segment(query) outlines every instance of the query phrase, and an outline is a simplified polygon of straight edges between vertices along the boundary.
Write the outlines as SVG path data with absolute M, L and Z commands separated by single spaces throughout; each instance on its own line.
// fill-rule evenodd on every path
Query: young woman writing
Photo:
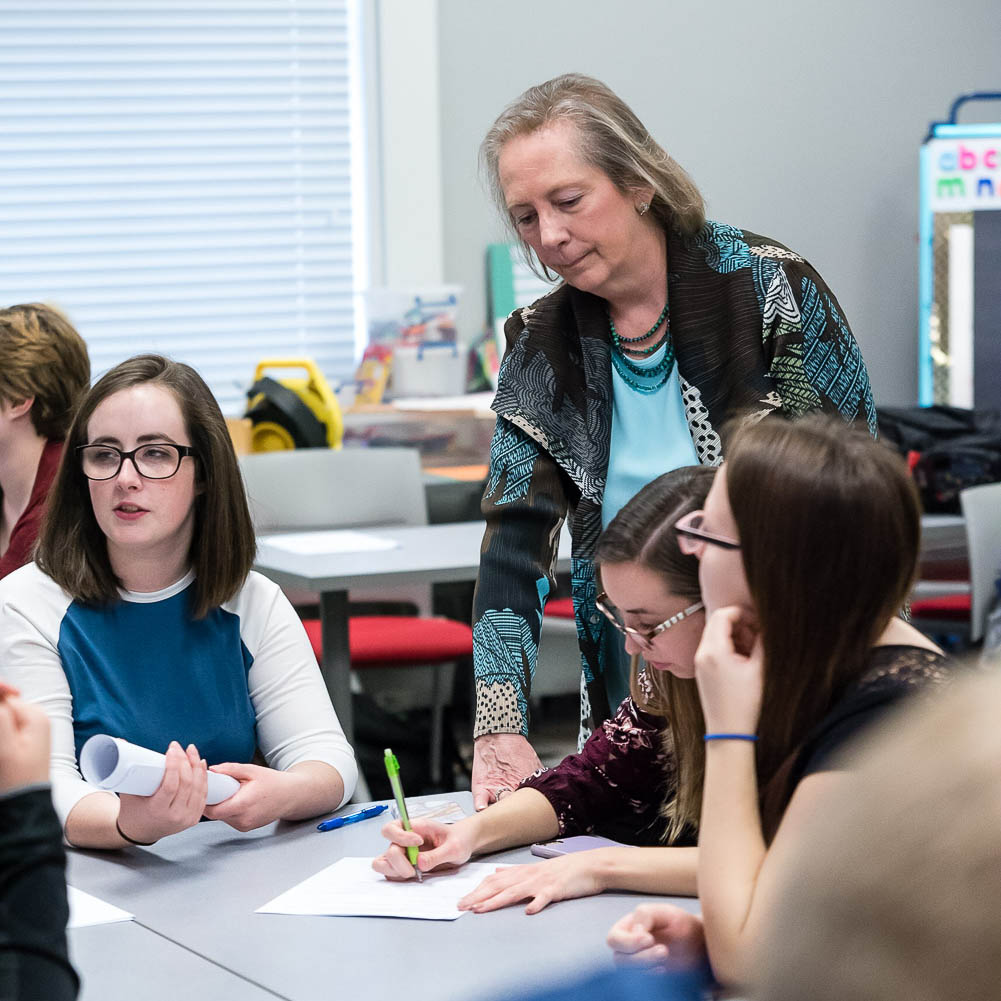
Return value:
M 415 874 L 402 846 L 420 844 L 419 867 L 422 871 L 466 862 L 471 856 L 531 842 L 579 834 L 599 833 L 627 843 L 506 869 L 490 877 L 459 905 L 474 911 L 487 911 L 528 899 L 527 912 L 535 913 L 554 900 L 591 894 L 611 888 L 694 895 L 696 862 L 695 828 L 679 804 L 674 742 L 699 720 L 693 658 L 705 623 L 698 588 L 696 559 L 680 551 L 672 521 L 702 505 L 715 471 L 706 467 L 684 467 L 658 477 L 625 505 L 603 534 L 596 550 L 606 594 L 598 595 L 598 607 L 624 636 L 627 651 L 634 656 L 632 695 L 623 702 L 616 714 L 593 733 L 581 752 L 525 780 L 518 789 L 485 810 L 451 826 L 416 819 L 413 834 L 391 822 L 383 831 L 392 843 L 372 867 L 391 878 L 408 878 Z M 683 728 L 667 728 L 668 716 Z

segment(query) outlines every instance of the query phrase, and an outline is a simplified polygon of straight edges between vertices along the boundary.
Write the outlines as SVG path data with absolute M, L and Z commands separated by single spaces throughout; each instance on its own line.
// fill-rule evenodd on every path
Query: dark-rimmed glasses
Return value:
M 596 607 L 612 624 L 618 631 L 648 646 L 662 633 L 679 623 L 692 614 L 703 609 L 704 605 L 702 601 L 698 601 L 648 630 L 639 630 L 626 625 L 621 612 L 615 605 L 608 601 L 608 595 L 602 591 L 596 598 Z
M 144 444 L 130 451 L 124 451 L 114 446 L 101 444 L 78 446 L 76 450 L 83 474 L 89 479 L 99 481 L 111 479 L 117 476 L 125 460 L 130 460 L 140 477 L 156 480 L 169 478 L 176 474 L 184 457 L 197 455 L 193 447 L 169 443 Z
M 706 531 L 703 527 L 705 515 L 704 510 L 695 510 L 683 516 L 676 522 L 673 527 L 678 536 L 679 547 L 684 554 L 690 555 L 696 552 L 699 543 L 708 543 L 727 550 L 738 550 L 742 547 L 738 541 Z

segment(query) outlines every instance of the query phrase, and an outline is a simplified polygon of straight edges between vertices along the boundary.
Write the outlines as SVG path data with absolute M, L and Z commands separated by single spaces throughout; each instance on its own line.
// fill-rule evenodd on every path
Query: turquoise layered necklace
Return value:
M 673 369 L 675 358 L 674 348 L 670 337 L 669 306 L 667 302 L 653 326 L 641 336 L 631 338 L 619 336 L 609 310 L 609 325 L 612 342 L 612 360 L 621 379 L 634 390 L 643 394 L 653 394 L 666 384 Z M 632 353 L 648 358 L 660 349 L 665 348 L 663 357 L 653 366 L 643 367 L 627 356 L 623 346 L 640 342 L 654 335 L 663 323 L 664 329 L 662 336 L 650 346 L 642 349 L 632 349 Z

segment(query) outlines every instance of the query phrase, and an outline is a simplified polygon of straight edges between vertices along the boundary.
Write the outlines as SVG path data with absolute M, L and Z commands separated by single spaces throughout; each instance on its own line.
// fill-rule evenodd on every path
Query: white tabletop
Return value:
M 260 538 L 255 568 L 282 586 L 306 588 L 315 591 L 340 591 L 362 586 L 368 588 L 379 578 L 388 584 L 409 583 L 439 583 L 474 579 L 478 571 L 485 527 L 482 521 L 420 526 L 376 527 L 355 530 L 398 543 L 394 548 L 377 551 L 302 554 L 289 551 Z M 560 540 L 558 570 L 569 570 L 570 539 L 565 527 Z
M 168 940 L 211 960 L 227 971 L 291 1001 L 315 1001 L 333 996 L 377 999 L 404 996 L 410 1001 L 441 1001 L 495 997 L 612 963 L 604 938 L 611 923 L 638 904 L 655 898 L 621 892 L 553 904 L 537 915 L 526 916 L 521 905 L 486 914 L 469 914 L 453 922 L 254 914 L 255 909 L 343 856 L 373 856 L 382 850 L 381 820 L 375 819 L 330 832 L 318 833 L 313 822 L 275 825 L 243 835 L 218 822 L 202 823 L 151 848 L 111 854 L 70 850 L 69 882 L 132 912 L 143 925 Z M 182 973 L 176 984 L 176 997 L 215 997 L 197 988 L 197 974 Z M 102 1001 L 133 1001 L 137 994 L 105 985 Z M 504 861 L 539 862 L 525 849 L 492 857 Z M 77 955 L 91 946 L 92 937 L 74 939 Z M 470 811 L 469 792 L 448 795 Z M 685 908 L 697 910 L 696 900 L 679 898 Z M 119 935 L 114 926 L 105 926 L 110 938 Z
M 407 582 L 436 583 L 474 579 L 478 571 L 485 524 L 475 521 L 423 526 L 377 527 L 359 530 L 398 543 L 394 548 L 380 551 L 302 554 L 290 552 L 260 539 L 255 567 L 282 586 L 306 588 L 315 591 L 349 590 L 356 587 L 370 588 L 378 578 L 392 584 Z M 923 515 L 922 520 L 922 555 L 929 558 L 944 552 L 966 551 L 964 519 L 958 515 Z M 570 537 L 565 525 L 560 538 L 557 570 L 567 571 L 570 564 Z

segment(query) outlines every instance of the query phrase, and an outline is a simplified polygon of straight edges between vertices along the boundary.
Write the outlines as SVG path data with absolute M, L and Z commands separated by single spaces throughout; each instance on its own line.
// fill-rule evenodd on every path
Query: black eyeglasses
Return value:
M 597 596 L 595 604 L 597 608 L 612 624 L 618 631 L 646 645 L 651 645 L 657 636 L 696 612 L 704 608 L 703 602 L 699 601 L 691 605 L 648 630 L 638 630 L 625 624 L 622 613 L 616 606 L 609 602 L 606 592 L 602 592 Z
M 702 544 L 708 543 L 726 550 L 738 550 L 742 547 L 738 541 L 706 531 L 703 526 L 705 517 L 703 510 L 695 510 L 683 516 L 676 522 L 673 527 L 678 536 L 679 547 L 684 554 L 689 555 L 697 554 L 700 550 Z
M 76 448 L 84 475 L 89 479 L 98 481 L 111 479 L 117 476 L 125 460 L 130 460 L 141 477 L 149 479 L 167 479 L 176 474 L 184 457 L 197 455 L 195 450 L 189 446 L 166 443 L 156 443 L 139 446 L 129 452 L 110 445 L 83 445 Z

